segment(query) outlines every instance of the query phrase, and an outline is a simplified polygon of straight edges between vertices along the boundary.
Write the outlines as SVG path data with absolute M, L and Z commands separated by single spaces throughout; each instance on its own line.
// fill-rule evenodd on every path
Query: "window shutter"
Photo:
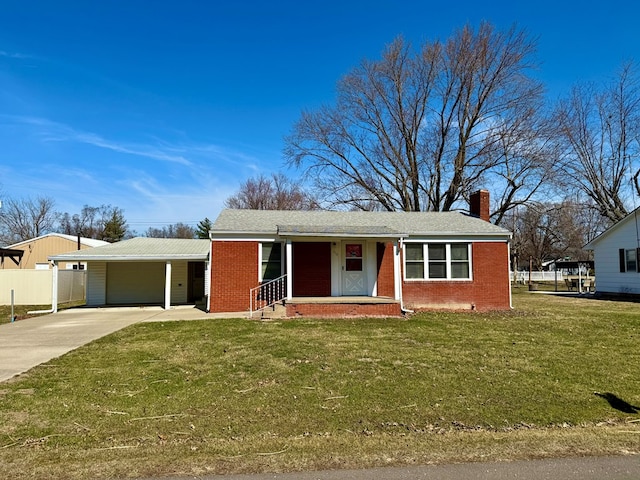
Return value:
M 640 248 L 636 248 L 636 271 L 639 272 L 640 272 Z
M 620 272 L 622 273 L 626 271 L 626 263 L 625 250 L 623 249 L 619 249 L 619 262 Z

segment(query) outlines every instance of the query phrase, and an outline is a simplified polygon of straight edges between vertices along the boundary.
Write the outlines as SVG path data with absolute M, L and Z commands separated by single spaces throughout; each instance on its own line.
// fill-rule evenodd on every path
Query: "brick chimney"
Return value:
M 479 190 L 471 194 L 469 201 L 470 209 L 470 214 L 488 222 L 490 221 L 490 195 L 488 190 Z

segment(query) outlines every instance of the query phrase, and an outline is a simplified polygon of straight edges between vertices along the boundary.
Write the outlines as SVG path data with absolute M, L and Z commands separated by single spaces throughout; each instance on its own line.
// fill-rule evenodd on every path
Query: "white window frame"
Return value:
M 625 271 L 634 273 L 638 272 L 638 252 L 636 248 L 632 249 L 625 249 Z M 631 255 L 633 258 L 633 260 L 630 259 Z M 631 264 L 634 266 L 630 269 Z
M 258 242 L 258 281 L 263 283 L 263 244 L 279 244 L 281 251 L 280 274 L 281 277 L 285 272 L 285 256 L 284 242 L 274 241 L 270 241 L 266 242 Z
M 403 276 L 404 280 L 410 282 L 431 281 L 435 282 L 440 281 L 473 281 L 472 250 L 472 242 L 447 242 L 431 241 L 429 242 L 404 242 L 403 249 Z M 429 278 L 429 245 L 445 245 L 445 251 L 446 277 L 442 278 Z M 408 245 L 422 245 L 423 251 L 423 257 L 422 261 L 424 274 L 422 278 L 407 278 L 407 256 L 406 249 Z M 451 245 L 467 245 L 467 262 L 469 269 L 469 274 L 467 278 L 452 278 L 452 264 L 457 262 L 451 258 Z M 416 263 L 416 261 L 409 261 L 409 263 Z

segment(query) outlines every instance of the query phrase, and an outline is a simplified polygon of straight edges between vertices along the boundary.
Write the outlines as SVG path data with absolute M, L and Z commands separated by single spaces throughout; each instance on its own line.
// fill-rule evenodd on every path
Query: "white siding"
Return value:
M 211 265 L 209 261 L 208 260 L 205 264 L 204 288 L 204 293 L 205 297 L 209 297 L 210 293 L 211 270 Z
M 89 262 L 87 269 L 86 305 L 91 306 L 100 306 L 106 304 L 106 274 L 107 270 L 105 262 Z
M 171 305 L 179 304 L 183 304 L 187 303 L 188 291 L 188 262 L 184 261 L 172 261 L 171 298 Z
M 638 245 L 638 236 L 636 224 L 633 217 L 621 223 L 609 232 L 604 234 L 594 245 L 594 251 L 596 286 L 596 292 L 622 294 L 640 294 L 640 272 L 620 272 L 619 263 L 619 249 L 636 249 Z

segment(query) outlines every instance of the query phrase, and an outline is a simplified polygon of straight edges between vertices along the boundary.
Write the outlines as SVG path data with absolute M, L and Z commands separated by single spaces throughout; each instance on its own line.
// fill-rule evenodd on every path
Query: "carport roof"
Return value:
M 98 247 L 50 256 L 48 260 L 59 261 L 155 261 L 180 260 L 205 261 L 209 258 L 210 240 L 153 238 L 137 237 L 130 239 Z

